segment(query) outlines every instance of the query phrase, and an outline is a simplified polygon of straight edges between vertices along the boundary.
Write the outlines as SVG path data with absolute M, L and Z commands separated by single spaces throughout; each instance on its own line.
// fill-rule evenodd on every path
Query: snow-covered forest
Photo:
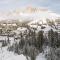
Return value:
M 56 26 L 50 22 L 49 26 L 48 23 L 46 26 L 42 24 L 43 25 L 37 25 L 37 28 L 36 25 L 32 25 L 32 28 L 30 24 L 30 27 L 29 24 L 23 27 L 23 26 L 18 27 L 17 29 L 12 31 L 8 30 L 4 33 L 5 32 L 1 31 L 0 36 L 0 59 L 3 60 L 18 60 L 16 59 L 21 60 L 60 60 L 60 37 L 59 39 L 60 35 L 58 32 L 58 30 Z
M 19 13 L 18 11 L 19 14 L 15 13 L 13 13 L 10 15 L 6 14 L 8 15 L 4 15 L 0 17 L 0 60 L 60 60 L 60 17 L 59 19 L 60 15 L 58 15 L 54 13 L 51 12 L 53 11 L 48 11 L 43 9 L 43 11 L 38 9 L 37 11 L 36 9 L 36 12 L 34 8 L 30 8 L 32 9 L 32 13 L 29 9 L 29 7 L 27 12 L 26 9 L 24 13 L 24 11 Z

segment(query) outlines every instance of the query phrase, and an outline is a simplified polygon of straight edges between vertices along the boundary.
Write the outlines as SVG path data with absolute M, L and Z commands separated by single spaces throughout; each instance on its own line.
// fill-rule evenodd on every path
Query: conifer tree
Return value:
M 37 45 L 38 49 L 42 49 L 42 47 L 44 40 L 43 35 L 43 31 L 39 31 L 38 34 L 37 41 Z
M 52 29 L 48 32 L 48 38 L 50 47 L 53 47 L 54 39 L 54 33 Z

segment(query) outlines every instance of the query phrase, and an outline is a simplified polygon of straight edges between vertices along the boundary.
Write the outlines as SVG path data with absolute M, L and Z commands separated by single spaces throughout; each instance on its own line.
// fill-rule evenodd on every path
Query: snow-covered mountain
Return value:
M 20 9 L 15 11 L 5 12 L 2 13 L 1 11 L 0 16 L 0 20 L 12 20 L 16 19 L 23 20 L 30 20 L 28 19 L 33 20 L 41 20 L 45 21 L 47 19 L 51 19 L 55 20 L 56 18 L 60 17 L 60 15 L 48 10 L 44 8 L 39 8 L 27 7 L 28 8 Z
M 43 27 L 46 27 L 48 25 L 47 20 L 52 21 L 53 20 L 55 24 L 56 22 L 55 21 L 56 19 L 60 19 L 60 15 L 53 12 L 44 8 L 39 8 L 27 7 L 28 8 L 21 9 L 14 11 L 7 12 L 3 13 L 0 13 L 0 21 L 4 21 L 5 19 L 5 23 L 7 19 L 8 21 L 6 22 L 12 22 L 14 19 L 15 22 L 18 20 L 21 22 L 29 21 L 28 25 L 31 27 L 36 27 L 37 29 L 37 24 L 41 24 L 45 26 Z M 54 26 L 53 25 L 53 27 L 54 27 Z M 16 20 L 16 21 L 15 21 L 15 20 Z

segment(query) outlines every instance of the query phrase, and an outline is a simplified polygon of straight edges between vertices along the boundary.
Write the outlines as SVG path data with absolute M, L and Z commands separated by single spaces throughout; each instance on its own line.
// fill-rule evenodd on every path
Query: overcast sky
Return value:
M 0 0 L 0 11 L 7 11 L 17 9 L 24 7 L 30 6 L 37 7 L 44 7 L 55 12 L 60 14 L 60 0 Z

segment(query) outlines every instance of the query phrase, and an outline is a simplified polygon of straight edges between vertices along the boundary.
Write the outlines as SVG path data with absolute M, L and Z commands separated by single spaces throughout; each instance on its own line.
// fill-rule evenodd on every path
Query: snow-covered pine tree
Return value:
M 43 31 L 39 31 L 38 33 L 37 40 L 37 47 L 41 52 L 42 50 L 42 46 L 44 42 Z
M 54 43 L 54 31 L 51 29 L 48 33 L 48 34 L 49 46 L 51 47 L 55 46 L 53 45 Z

